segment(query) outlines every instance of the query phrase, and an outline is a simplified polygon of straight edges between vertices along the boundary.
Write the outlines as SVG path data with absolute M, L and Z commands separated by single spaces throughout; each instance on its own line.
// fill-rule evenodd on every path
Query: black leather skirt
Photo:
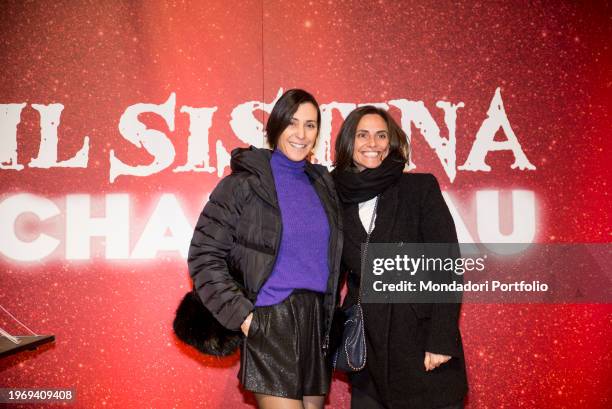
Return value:
M 241 352 L 240 370 L 238 376 L 245 389 L 258 393 L 301 400 L 305 396 L 325 395 L 329 391 L 331 376 L 331 366 L 323 353 L 324 315 L 323 294 L 304 290 L 296 290 L 283 302 L 271 306 L 257 307 L 254 311 L 248 335 L 244 340 Z

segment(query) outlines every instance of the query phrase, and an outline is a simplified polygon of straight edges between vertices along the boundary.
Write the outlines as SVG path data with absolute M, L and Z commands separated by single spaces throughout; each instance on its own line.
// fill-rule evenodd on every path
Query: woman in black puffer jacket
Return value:
M 285 408 L 322 407 L 330 385 L 331 369 L 326 358 L 333 312 L 337 302 L 336 298 L 342 242 L 340 207 L 328 169 L 305 160 L 312 150 L 320 127 L 320 111 L 314 98 L 303 90 L 288 90 L 272 109 L 266 128 L 268 141 L 275 151 L 255 148 L 237 149 L 232 152 L 231 167 L 232 173 L 221 181 L 212 193 L 198 220 L 189 251 L 188 264 L 194 287 L 205 306 L 222 326 L 244 334 L 239 377 L 245 388 L 254 392 L 259 406 L 265 408 Z

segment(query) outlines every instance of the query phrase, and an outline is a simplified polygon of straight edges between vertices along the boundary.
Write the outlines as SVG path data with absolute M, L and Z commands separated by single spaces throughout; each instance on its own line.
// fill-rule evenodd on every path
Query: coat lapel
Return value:
M 371 242 L 380 242 L 378 243 L 392 242 L 394 235 L 393 229 L 396 224 L 396 220 L 399 203 L 399 193 L 398 184 L 394 184 L 380 195 L 376 214 L 375 227 L 371 235 Z

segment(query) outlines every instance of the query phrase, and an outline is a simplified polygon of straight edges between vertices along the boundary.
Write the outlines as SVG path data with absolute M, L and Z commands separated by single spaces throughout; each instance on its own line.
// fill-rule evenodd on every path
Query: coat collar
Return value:
M 272 156 L 272 151 L 268 149 L 257 148 L 252 146 L 248 148 L 241 148 L 237 149 L 232 152 L 232 171 L 247 171 L 257 177 L 249 179 L 249 183 L 254 192 L 273 207 L 278 208 L 278 199 L 272 171 L 270 164 L 270 160 Z M 315 165 L 306 160 L 305 167 L 305 172 L 314 184 L 320 188 L 325 190 L 329 197 L 337 197 L 333 187 L 333 183 L 330 177 L 325 177 L 326 173 L 321 165 Z

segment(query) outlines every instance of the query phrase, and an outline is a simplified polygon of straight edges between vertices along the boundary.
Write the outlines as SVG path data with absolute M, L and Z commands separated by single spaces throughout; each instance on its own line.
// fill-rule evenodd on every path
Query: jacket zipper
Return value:
M 329 322 L 326 329 L 323 347 L 324 354 L 327 355 L 329 347 L 329 341 L 332 324 L 333 324 L 334 312 L 336 301 L 336 291 L 333 290 L 337 287 L 337 285 L 339 278 L 339 268 L 336 267 L 338 257 L 335 253 L 334 242 L 338 245 L 340 230 L 336 223 L 332 220 L 330 224 L 330 237 L 328 245 L 328 268 L 330 268 L 330 272 L 333 276 L 332 289 L 331 287 L 332 307 L 330 313 Z M 334 204 L 332 200 L 332 195 L 328 194 L 330 210 L 333 214 L 333 208 Z M 329 192 L 328 184 L 321 183 L 325 188 Z M 336 231 L 335 240 L 332 231 Z M 342 217 L 339 213 L 336 217 Z M 334 219 L 330 215 L 329 219 Z M 334 255 L 332 263 L 332 259 L 331 255 Z
M 280 248 L 280 243 L 282 236 L 283 228 L 282 221 L 282 217 L 279 207 L 273 206 L 278 216 L 278 220 L 280 220 L 280 226 L 279 233 L 275 239 L 275 251 L 274 258 L 271 264 L 271 268 L 267 271 L 261 284 L 260 289 L 264 287 L 265 284 L 269 278 L 274 268 L 278 255 Z

